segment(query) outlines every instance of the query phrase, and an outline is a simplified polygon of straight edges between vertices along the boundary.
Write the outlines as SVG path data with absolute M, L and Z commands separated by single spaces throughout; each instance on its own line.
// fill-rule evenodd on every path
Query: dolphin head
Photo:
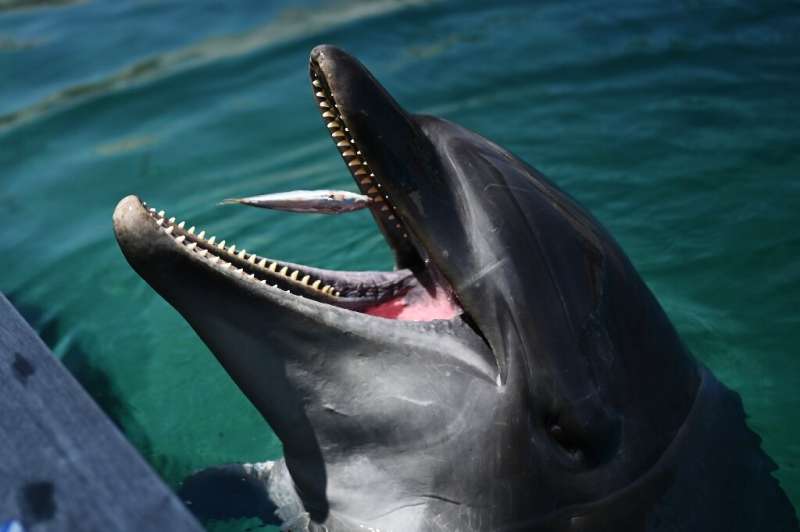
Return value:
M 697 369 L 657 302 L 617 244 L 591 215 L 541 174 L 499 146 L 449 121 L 406 113 L 360 62 L 333 46 L 314 48 L 310 58 L 311 87 L 327 128 L 362 193 L 372 197 L 372 214 L 397 258 L 393 272 L 341 272 L 288 263 L 251 254 L 209 237 L 130 196 L 118 204 L 113 221 L 119 244 L 132 267 L 188 321 L 281 439 L 291 480 L 313 521 L 335 529 L 338 521 L 391 530 L 485 530 L 542 527 L 561 530 L 604 509 L 601 502 L 642 484 L 657 496 L 661 480 L 652 470 L 685 421 L 698 387 Z

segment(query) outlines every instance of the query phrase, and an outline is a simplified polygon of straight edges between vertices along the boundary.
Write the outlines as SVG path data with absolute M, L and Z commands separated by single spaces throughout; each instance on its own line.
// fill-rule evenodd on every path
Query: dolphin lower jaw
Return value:
M 415 278 L 409 270 L 400 270 L 392 272 L 342 272 L 305 266 L 258 256 L 223 240 L 219 241 L 213 236 L 205 239 L 205 230 L 197 231 L 194 226 L 187 228 L 185 222 L 176 223 L 176 218 L 166 218 L 166 213 L 142 203 L 158 229 L 173 239 L 175 243 L 194 256 L 224 271 L 229 271 L 239 275 L 246 282 L 254 282 L 279 288 L 287 292 L 325 303 L 356 310 L 365 309 L 406 293 L 415 285 Z
M 425 316 L 450 318 L 459 314 L 460 310 L 441 285 L 434 286 L 431 294 L 430 278 L 417 275 L 407 269 L 391 271 L 339 271 L 307 266 L 260 256 L 214 236 L 208 236 L 206 232 L 188 224 L 151 207 L 133 195 L 121 200 L 115 213 L 115 219 L 123 220 L 122 211 L 136 211 L 138 215 L 133 223 L 128 215 L 124 231 L 129 235 L 136 233 L 137 244 L 126 255 L 130 258 L 138 252 L 132 250 L 144 248 L 148 239 L 170 237 L 161 244 L 166 253 L 180 253 L 218 272 L 228 273 L 243 284 L 268 286 L 280 290 L 289 297 L 298 296 L 328 305 L 387 318 L 412 319 L 416 316 L 425 321 Z M 421 313 L 413 314 L 401 312 L 407 308 L 418 308 Z
M 487 395 L 494 389 L 493 368 L 481 340 L 459 319 L 424 322 L 381 319 L 317 300 L 306 284 L 297 285 L 310 295 L 285 292 L 298 289 L 290 273 L 279 287 L 265 281 L 277 278 L 267 263 L 266 272 L 255 271 L 247 253 L 235 253 L 198 241 L 200 233 L 195 229 L 195 238 L 189 237 L 189 228 L 145 207 L 139 199 L 131 195 L 120 202 L 114 214 L 115 233 L 129 263 L 159 293 L 182 314 L 283 442 L 287 466 L 301 494 L 305 507 L 320 523 L 328 513 L 326 468 L 361 442 L 374 446 L 380 435 L 391 435 L 397 418 L 413 423 L 426 417 L 414 415 L 412 411 L 429 412 L 435 410 L 438 373 L 426 371 L 423 379 L 415 376 L 416 369 L 432 364 L 453 374 L 448 383 L 464 378 Z M 414 281 L 408 271 L 383 274 L 361 273 L 350 274 L 361 280 L 377 278 L 386 286 Z M 374 397 L 375 410 L 365 411 L 350 404 L 362 397 Z M 338 274 L 309 270 L 317 278 L 332 279 Z M 345 448 L 335 438 L 343 433 L 348 434 Z M 333 279 L 343 295 L 348 287 Z M 424 435 L 424 426 L 409 432 Z M 398 385 L 397 374 L 409 377 Z M 402 413 L 393 416 L 386 408 Z M 406 293 L 419 289 L 411 285 Z M 422 439 L 411 439 L 421 446 Z

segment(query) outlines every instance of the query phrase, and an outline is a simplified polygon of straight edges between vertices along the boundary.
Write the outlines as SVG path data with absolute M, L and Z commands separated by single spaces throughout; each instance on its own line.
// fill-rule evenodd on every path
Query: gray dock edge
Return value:
M 11 520 L 19 521 L 28 532 L 57 531 L 103 532 L 114 531 L 202 531 L 201 526 L 64 367 L 4 296 L 0 293 L 0 529 Z

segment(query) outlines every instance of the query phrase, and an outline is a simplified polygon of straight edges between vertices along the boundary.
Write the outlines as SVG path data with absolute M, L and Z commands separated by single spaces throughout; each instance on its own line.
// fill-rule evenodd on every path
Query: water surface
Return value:
M 390 254 L 367 213 L 325 218 L 215 206 L 221 198 L 299 188 L 355 188 L 322 126 L 307 83 L 307 53 L 315 43 L 332 42 L 358 55 L 408 109 L 451 118 L 515 151 L 588 206 L 620 241 L 673 320 L 690 349 L 743 398 L 749 421 L 780 468 L 776 474 L 797 508 L 800 503 L 800 256 L 800 31 L 800 8 L 789 2 L 638 2 L 611 8 L 605 2 L 353 2 L 159 1 L 80 2 L 53 7 L 0 10 L 0 286 L 160 473 L 173 486 L 191 470 L 222 462 L 277 458 L 281 445 L 184 321 L 129 268 L 114 242 L 110 217 L 117 200 L 130 193 L 250 250 L 287 260 L 333 268 L 366 269 L 391 267 Z M 216 524 L 214 530 L 245 530 L 255 522 Z

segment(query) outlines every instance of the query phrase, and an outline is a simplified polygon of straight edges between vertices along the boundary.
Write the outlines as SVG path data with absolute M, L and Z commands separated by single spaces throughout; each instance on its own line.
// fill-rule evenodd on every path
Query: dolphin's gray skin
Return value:
M 270 260 L 230 249 L 147 208 L 133 195 L 122 200 L 114 213 L 115 236 L 132 267 L 185 317 L 283 442 L 285 458 L 277 463 L 211 469 L 187 480 L 186 491 L 197 511 L 215 483 L 223 492 L 238 478 L 252 507 L 232 510 L 229 515 L 260 515 L 268 519 L 276 509 L 286 529 L 342 531 L 757 531 L 798 530 L 794 510 L 770 472 L 775 468 L 746 426 L 740 400 L 689 355 L 666 316 L 617 243 L 592 216 L 538 172 L 493 143 L 448 121 L 405 113 L 359 62 L 337 48 L 322 45 L 311 52 L 310 67 L 315 96 L 329 130 L 363 193 L 372 197 L 372 213 L 396 256 L 396 272 L 335 272 Z M 206 514 L 225 516 L 224 503 Z

